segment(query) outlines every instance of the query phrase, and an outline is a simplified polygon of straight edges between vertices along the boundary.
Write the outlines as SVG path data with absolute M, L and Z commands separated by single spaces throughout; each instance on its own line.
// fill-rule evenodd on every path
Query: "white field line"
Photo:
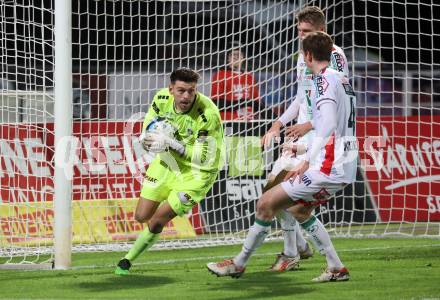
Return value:
M 212 260 L 216 260 L 221 259 L 230 258 L 236 254 L 217 256 L 201 256 L 190 258 L 174 259 L 158 260 L 132 264 L 135 266 L 150 265 L 167 264 L 188 262 L 197 261 Z M 440 244 L 424 244 L 426 245 L 404 246 L 395 246 L 373 247 L 364 248 L 348 249 L 337 249 L 337 252 L 361 252 L 368 251 L 381 250 L 407 248 L 429 248 L 440 247 Z M 71 268 L 71 270 L 89 269 L 106 268 L 110 268 L 115 266 L 115 263 L 110 265 L 100 265 L 80 266 L 76 266 Z M 257 253 L 252 256 L 264 257 L 265 256 L 272 256 L 280 253 L 267 252 L 269 253 Z

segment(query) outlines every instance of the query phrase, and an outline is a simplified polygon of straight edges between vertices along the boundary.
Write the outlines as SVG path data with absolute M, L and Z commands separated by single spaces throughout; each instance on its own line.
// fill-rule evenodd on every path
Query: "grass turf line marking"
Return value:
M 201 256 L 192 258 L 172 259 L 160 260 L 138 263 L 134 263 L 133 266 L 155 265 L 160 264 L 179 263 L 195 261 L 209 260 L 229 258 L 234 255 L 222 255 L 220 256 Z M 426 245 L 406 246 L 395 246 L 373 247 L 353 249 L 338 249 L 337 252 L 360 252 L 367 251 L 382 250 L 402 248 L 421 248 L 440 247 L 440 244 L 424 244 Z M 116 263 L 111 265 L 101 265 L 79 266 L 74 266 L 69 270 L 93 269 L 104 268 L 111 268 L 116 266 Z M 277 252 L 270 252 L 266 253 L 257 253 L 252 256 L 260 257 L 269 256 L 280 254 Z

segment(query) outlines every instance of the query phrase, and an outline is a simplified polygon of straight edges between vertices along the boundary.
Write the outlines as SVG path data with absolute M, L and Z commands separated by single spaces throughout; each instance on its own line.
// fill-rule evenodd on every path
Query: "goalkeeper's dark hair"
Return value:
M 333 42 L 331 37 L 327 33 L 320 31 L 314 32 L 307 35 L 302 42 L 302 49 L 304 53 L 311 53 L 313 58 L 318 61 L 330 61 L 331 54 L 333 46 Z
M 188 83 L 197 83 L 200 77 L 198 73 L 195 71 L 191 69 L 187 68 L 181 68 L 175 70 L 171 73 L 170 78 L 171 83 L 175 83 L 178 79 L 178 81 L 182 81 Z
M 325 16 L 323 12 L 319 7 L 315 6 L 307 6 L 298 13 L 296 17 L 298 22 L 306 22 L 311 24 L 316 27 L 322 26 L 326 27 L 326 21 Z

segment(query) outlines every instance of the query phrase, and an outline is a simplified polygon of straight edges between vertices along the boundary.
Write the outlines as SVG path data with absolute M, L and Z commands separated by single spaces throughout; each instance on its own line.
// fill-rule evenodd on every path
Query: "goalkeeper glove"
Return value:
M 153 153 L 160 153 L 165 151 L 169 149 L 173 149 L 181 155 L 184 155 L 185 149 L 183 145 L 173 138 L 167 136 L 156 132 L 147 132 L 142 140 L 142 144 L 144 149 Z

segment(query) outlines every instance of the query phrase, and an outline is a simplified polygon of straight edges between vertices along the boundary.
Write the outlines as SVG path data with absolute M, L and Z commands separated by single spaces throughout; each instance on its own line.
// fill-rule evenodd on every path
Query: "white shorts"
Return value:
M 317 170 L 309 170 L 304 173 L 300 184 L 297 177 L 295 180 L 290 179 L 281 183 L 283 189 L 294 202 L 299 202 L 307 206 L 315 206 L 326 203 L 332 195 L 334 195 L 337 191 L 341 190 L 345 187 L 346 183 L 337 182 Z

